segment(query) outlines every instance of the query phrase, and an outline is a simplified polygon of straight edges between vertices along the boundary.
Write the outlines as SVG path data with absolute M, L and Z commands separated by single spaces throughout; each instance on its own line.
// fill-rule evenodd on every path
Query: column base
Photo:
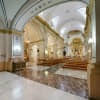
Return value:
M 88 84 L 89 92 L 89 96 L 91 99 L 92 100 L 100 100 L 100 64 L 89 64 L 88 67 Z
M 12 62 L 10 60 L 9 62 L 5 62 L 5 71 L 12 72 Z

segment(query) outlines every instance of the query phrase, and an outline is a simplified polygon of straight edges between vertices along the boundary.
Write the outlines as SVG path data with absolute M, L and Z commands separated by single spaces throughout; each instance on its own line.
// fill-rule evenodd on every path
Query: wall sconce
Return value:
M 20 52 L 21 51 L 21 47 L 19 45 L 15 45 L 17 46 L 14 46 L 14 51 L 17 52 L 15 51 Z
M 29 44 L 31 42 L 28 40 L 25 42 Z
M 93 41 L 91 37 L 88 41 L 89 45 L 91 43 L 93 43 Z
M 45 55 L 48 55 L 48 50 L 45 50 Z

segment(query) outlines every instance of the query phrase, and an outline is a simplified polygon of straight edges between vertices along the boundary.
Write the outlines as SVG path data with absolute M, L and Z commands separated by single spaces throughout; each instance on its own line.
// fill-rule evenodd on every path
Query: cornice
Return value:
M 0 34 L 15 34 L 20 35 L 24 32 L 22 32 L 16 30 L 4 29 L 0 29 Z

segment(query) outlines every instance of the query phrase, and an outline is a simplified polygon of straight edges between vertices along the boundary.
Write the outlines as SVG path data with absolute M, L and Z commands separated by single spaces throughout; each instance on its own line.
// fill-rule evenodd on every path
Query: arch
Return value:
M 60 33 L 62 36 L 68 34 L 68 32 L 72 31 L 73 30 L 79 30 L 83 32 L 84 32 L 83 28 L 84 30 L 84 25 L 83 27 L 84 23 L 83 25 L 80 21 L 75 22 L 77 21 L 73 22 L 75 21 L 70 21 L 70 23 L 67 23 L 63 25 L 63 26 L 59 28 L 60 32 Z M 77 22 L 77 26 L 76 24 Z
M 72 22 L 77 22 L 83 25 L 84 23 L 85 25 L 85 21 L 84 21 L 80 19 L 74 18 L 75 19 L 69 18 L 71 19 L 65 20 L 60 24 L 59 23 L 58 30 L 61 30 L 62 27 L 65 26 L 65 21 L 67 26 L 69 24 Z
M 20 10 L 16 15 L 12 22 L 11 27 L 13 29 L 20 31 L 22 31 L 24 26 L 28 21 L 30 19 L 34 16 L 38 14 L 40 12 L 46 9 L 47 8 L 49 8 L 56 5 L 67 2 L 72 1 L 78 1 L 83 2 L 87 4 L 89 3 L 89 0 L 38 0 L 34 1 L 32 0 L 28 0 L 30 1 L 26 3 Z
M 73 30 L 68 32 L 68 36 L 71 36 L 77 34 L 83 34 L 83 32 L 79 30 Z
M 84 44 L 84 37 L 80 34 L 76 34 L 78 35 L 74 35 L 69 39 L 68 44 L 70 44 L 71 43 L 73 39 L 78 38 L 80 38 Z
M 0 29 L 4 29 L 6 27 L 3 20 L 1 18 L 0 20 Z

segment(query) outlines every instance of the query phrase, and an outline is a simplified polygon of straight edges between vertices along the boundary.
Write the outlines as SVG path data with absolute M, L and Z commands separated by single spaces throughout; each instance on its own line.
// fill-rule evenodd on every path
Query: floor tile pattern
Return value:
M 46 71 L 36 71 L 35 69 L 35 71 L 31 69 L 23 69 L 25 70 L 16 73 L 16 74 L 24 77 L 37 82 L 47 85 L 51 87 L 56 88 L 62 90 L 66 92 L 68 92 L 72 94 L 87 98 L 88 96 L 87 80 L 83 79 L 76 78 L 69 76 L 60 75 L 56 74 Z
M 62 91 L 48 86 L 41 84 L 37 82 L 33 81 L 30 80 L 16 75 L 6 72 L 0 72 L 0 100 L 88 100 L 79 96 L 73 95 L 67 92 Z
M 77 70 L 71 69 L 65 68 L 67 69 L 63 68 L 65 69 L 62 68 L 60 68 L 54 73 L 57 74 L 67 76 L 69 76 L 82 79 L 86 79 L 87 81 L 87 72 L 82 70 Z

